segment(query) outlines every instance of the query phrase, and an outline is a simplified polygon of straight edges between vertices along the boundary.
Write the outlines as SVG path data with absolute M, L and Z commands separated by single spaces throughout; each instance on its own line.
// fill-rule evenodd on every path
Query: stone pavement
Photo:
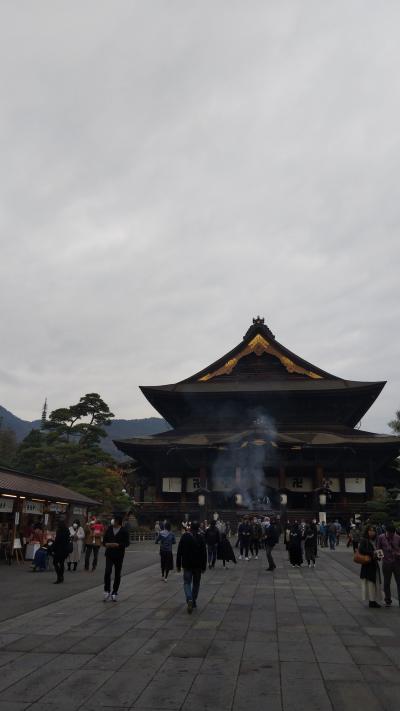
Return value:
M 98 565 L 95 571 L 85 572 L 83 558 L 76 572 L 66 572 L 64 585 L 51 585 L 56 578 L 54 569 L 41 573 L 32 574 L 32 561 L 14 562 L 9 566 L 1 559 L 0 564 L 0 588 L 1 592 L 0 621 L 10 618 L 36 608 L 92 588 L 102 583 L 104 576 L 105 558 L 103 548 L 99 555 Z M 156 550 L 154 542 L 132 543 L 126 552 L 124 564 L 125 572 L 134 572 L 154 563 Z
M 321 551 L 316 570 L 289 568 L 282 545 L 276 553 L 278 567 L 274 574 L 266 573 L 264 555 L 259 561 L 241 562 L 234 568 L 209 570 L 204 577 L 197 610 L 190 617 L 184 608 L 181 576 L 173 574 L 167 584 L 160 580 L 158 564 L 123 577 L 120 603 L 102 603 L 102 589 L 97 587 L 0 623 L 0 711 L 111 711 L 144 710 L 195 711 L 206 709 L 217 711 L 351 711 L 400 711 L 400 611 L 397 604 L 390 609 L 370 610 L 360 601 L 358 566 L 347 567 L 350 550 Z

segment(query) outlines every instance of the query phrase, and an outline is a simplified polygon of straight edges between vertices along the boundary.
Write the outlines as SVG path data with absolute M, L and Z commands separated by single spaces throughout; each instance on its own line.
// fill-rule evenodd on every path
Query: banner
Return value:
M 14 502 L 14 498 L 0 497 L 0 512 L 3 512 L 8 513 L 13 511 Z
M 38 502 L 26 500 L 24 502 L 23 508 L 23 512 L 35 515 L 42 515 L 43 513 L 44 506 L 42 502 Z
M 182 479 L 179 477 L 172 477 L 174 478 L 167 477 L 162 478 L 162 491 L 166 493 L 181 493 L 182 489 Z

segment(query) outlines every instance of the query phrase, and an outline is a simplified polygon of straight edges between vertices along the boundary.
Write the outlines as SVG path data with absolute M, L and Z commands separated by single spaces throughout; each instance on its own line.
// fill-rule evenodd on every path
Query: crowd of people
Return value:
M 101 547 L 105 548 L 104 600 L 117 601 L 121 577 L 121 573 L 125 550 L 129 545 L 130 541 L 129 532 L 123 524 L 123 517 L 116 514 L 107 527 L 93 514 L 83 527 L 77 518 L 69 528 L 64 519 L 60 519 L 54 538 L 46 538 L 40 525 L 36 524 L 34 536 L 39 545 L 35 553 L 32 565 L 32 572 L 43 572 L 50 569 L 51 562 L 57 577 L 53 584 L 60 584 L 64 582 L 65 566 L 69 572 L 76 572 L 80 561 L 84 560 L 84 570 L 93 572 L 97 569 L 99 553 Z M 114 571 L 114 575 L 112 585 L 111 580 Z
M 342 534 L 347 533 L 346 545 L 353 548 L 354 562 L 359 564 L 363 598 L 373 608 L 381 608 L 383 584 L 384 603 L 388 606 L 392 605 L 391 584 L 394 578 L 400 601 L 400 535 L 392 524 L 377 528 L 371 525 L 361 526 L 361 522 L 351 521 L 345 528 L 337 519 L 328 523 L 314 519 L 310 523 L 303 520 L 282 525 L 279 517 L 245 515 L 239 520 L 235 538 L 229 523 L 218 519 L 208 522 L 184 521 L 181 526 L 181 534 L 176 555 L 176 571 L 183 571 L 183 582 L 187 609 L 190 614 L 196 608 L 202 573 L 215 568 L 219 560 L 225 570 L 241 561 L 258 560 L 261 553 L 265 550 L 268 573 L 276 569 L 273 552 L 282 535 L 290 567 L 316 567 L 319 547 L 334 551 L 340 543 Z M 61 518 L 54 538 L 46 538 L 39 524 L 35 525 L 34 538 L 40 545 L 35 554 L 32 568 L 34 572 L 48 570 L 52 561 L 56 576 L 55 585 L 64 582 L 65 569 L 71 573 L 75 572 L 82 560 L 84 572 L 97 569 L 100 547 L 105 549 L 104 600 L 117 601 L 124 555 L 130 541 L 129 534 L 121 516 L 114 516 L 109 525 L 105 525 L 93 515 L 84 525 L 76 518 L 69 527 Z M 157 522 L 155 526 L 155 543 L 159 545 L 161 577 L 165 583 L 174 567 L 173 548 L 177 541 L 168 521 Z
M 347 534 L 347 547 L 353 546 L 354 561 L 361 565 L 360 575 L 362 586 L 362 597 L 373 608 L 381 607 L 381 563 L 382 568 L 384 599 L 387 606 L 392 605 L 391 582 L 394 577 L 400 601 L 400 536 L 391 524 L 377 530 L 374 526 L 366 525 L 362 531 L 360 522 L 350 522 L 346 528 L 337 520 L 326 523 L 314 519 L 310 522 L 300 521 L 288 522 L 282 527 L 280 519 L 267 516 L 244 516 L 238 524 L 235 547 L 239 549 L 238 561 L 258 560 L 260 552 L 265 549 L 269 572 L 276 568 L 272 550 L 278 544 L 282 533 L 290 565 L 295 568 L 304 566 L 304 561 L 309 568 L 315 568 L 319 547 L 334 551 L 339 544 L 343 533 Z M 185 600 L 189 614 L 196 608 L 202 574 L 208 569 L 214 569 L 217 561 L 221 559 L 223 568 L 227 569 L 230 561 L 236 564 L 237 560 L 230 541 L 231 531 L 229 526 L 221 520 L 214 520 L 209 523 L 182 522 L 182 536 L 179 542 L 176 559 L 177 573 L 183 568 Z M 161 577 L 167 582 L 169 572 L 173 569 L 173 545 L 177 542 L 168 522 L 157 522 L 155 543 L 160 545 Z

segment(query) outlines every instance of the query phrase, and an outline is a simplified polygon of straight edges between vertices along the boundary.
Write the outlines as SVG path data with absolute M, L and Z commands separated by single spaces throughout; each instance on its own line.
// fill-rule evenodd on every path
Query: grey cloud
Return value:
M 364 424 L 381 431 L 399 404 L 398 376 L 400 303 L 398 281 L 400 204 L 398 183 L 400 90 L 395 71 L 400 58 L 397 29 L 400 15 L 398 3 L 386 3 L 384 12 L 372 1 L 347 0 L 326 6 L 317 1 L 273 3 L 154 1 L 148 3 L 85 1 L 73 9 L 70 3 L 39 0 L 36 4 L 5 2 L 1 7 L 0 86 L 3 108 L 1 116 L 0 298 L 3 305 L 0 329 L 2 371 L 9 376 L 1 385 L 0 403 L 23 417 L 36 417 L 46 394 L 53 408 L 92 390 L 100 391 L 118 416 L 132 417 L 151 414 L 136 385 L 176 381 L 206 365 L 238 342 L 255 312 L 262 312 L 280 341 L 321 367 L 348 378 L 390 380 Z

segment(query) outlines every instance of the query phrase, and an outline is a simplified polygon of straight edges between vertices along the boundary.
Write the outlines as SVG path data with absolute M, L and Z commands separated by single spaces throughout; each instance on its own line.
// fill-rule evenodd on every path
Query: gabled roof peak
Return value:
M 275 339 L 275 336 L 269 328 L 265 323 L 264 317 L 260 317 L 259 315 L 252 319 L 252 324 L 247 331 L 243 338 L 245 340 L 247 340 L 255 335 L 259 333 L 265 337 L 271 339 Z

